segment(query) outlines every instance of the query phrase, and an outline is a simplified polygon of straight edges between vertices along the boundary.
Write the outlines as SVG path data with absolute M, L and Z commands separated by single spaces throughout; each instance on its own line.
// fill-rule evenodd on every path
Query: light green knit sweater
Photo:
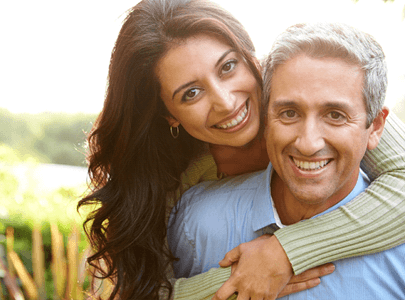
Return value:
M 278 230 L 275 234 L 282 245 L 292 265 L 295 274 L 299 274 L 308 269 L 332 261 L 345 258 L 383 251 L 405 242 L 405 169 L 405 125 L 394 115 L 390 114 L 387 119 L 386 126 L 378 147 L 372 151 L 368 151 L 363 159 L 361 167 L 373 181 L 367 190 L 358 196 L 348 204 L 332 212 L 317 218 L 304 221 Z M 191 278 L 172 280 L 174 287 L 174 300 L 196 300 L 211 299 L 217 290 L 230 277 L 230 268 L 217 268 Z M 216 166 L 211 156 L 205 156 L 196 161 L 183 175 L 184 189 L 205 180 L 216 180 Z M 162 292 L 161 300 L 169 299 Z M 174 203 L 168 206 L 169 211 Z M 233 296 L 229 299 L 237 299 Z

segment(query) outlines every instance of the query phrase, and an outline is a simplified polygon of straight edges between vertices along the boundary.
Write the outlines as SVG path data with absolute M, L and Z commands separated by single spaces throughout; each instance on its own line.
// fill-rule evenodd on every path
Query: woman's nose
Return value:
M 233 92 L 230 90 L 225 86 L 219 84 L 215 84 L 215 85 L 212 89 L 212 101 L 213 109 L 218 112 L 225 111 L 233 111 L 236 107 L 236 98 Z

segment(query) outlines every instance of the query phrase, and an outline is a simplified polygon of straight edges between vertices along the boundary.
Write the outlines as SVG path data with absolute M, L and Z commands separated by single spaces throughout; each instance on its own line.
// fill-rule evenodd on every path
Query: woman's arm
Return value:
M 312 267 L 343 258 L 378 252 L 394 247 L 405 242 L 405 126 L 395 115 L 390 114 L 387 119 L 383 135 L 378 146 L 375 150 L 367 152 L 362 162 L 362 168 L 373 181 L 367 190 L 358 196 L 348 204 L 339 209 L 320 217 L 295 224 L 278 230 L 275 234 L 285 251 L 296 275 Z
M 226 280 L 229 279 L 231 272 L 231 268 L 216 268 L 208 270 L 210 271 L 189 278 L 185 278 L 177 279 L 174 285 L 174 296 L 169 300 L 186 300 L 190 299 L 201 300 L 207 300 L 212 298 L 215 293 Z M 228 299 L 234 299 L 232 297 Z
M 174 289 L 174 294 L 169 298 L 167 293 L 160 293 L 160 300 L 186 300 L 190 299 L 197 300 L 211 300 L 214 295 L 217 291 L 229 278 L 231 274 L 231 267 L 226 268 L 215 268 L 211 269 L 207 272 L 188 278 L 175 279 L 169 280 L 172 282 Z M 314 287 L 320 283 L 319 277 L 332 273 L 334 269 L 333 265 L 329 264 L 324 266 L 309 270 L 297 276 L 293 276 L 288 284 L 279 295 L 280 297 Z M 226 300 L 236 299 L 237 295 L 233 294 Z

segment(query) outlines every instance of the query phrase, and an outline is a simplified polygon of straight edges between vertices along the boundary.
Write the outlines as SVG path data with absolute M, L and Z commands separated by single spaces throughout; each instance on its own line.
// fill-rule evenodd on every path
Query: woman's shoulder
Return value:
M 208 150 L 200 154 L 192 160 L 186 170 L 182 173 L 180 178 L 182 187 L 182 192 L 199 183 L 205 181 L 209 181 L 216 180 L 220 179 L 217 173 L 217 167 L 213 157 Z
M 190 188 L 202 182 L 216 180 L 220 179 L 217 174 L 217 167 L 213 157 L 210 153 L 208 149 L 204 149 L 204 151 L 192 159 L 185 171 L 181 174 L 180 179 L 180 186 L 173 196 L 167 198 L 167 209 L 166 213 L 167 219 L 169 215 L 174 206 L 180 198 L 182 194 Z

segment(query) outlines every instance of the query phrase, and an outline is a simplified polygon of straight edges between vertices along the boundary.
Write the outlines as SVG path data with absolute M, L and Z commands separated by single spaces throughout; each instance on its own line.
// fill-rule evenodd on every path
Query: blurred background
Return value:
M 79 214 L 74 210 L 78 200 L 86 191 L 85 138 L 103 105 L 110 54 L 127 9 L 135 5 L 138 1 L 73 0 L 69 1 L 0 1 L 0 33 L 1 39 L 0 62 L 0 245 L 7 246 L 6 228 L 13 228 L 16 236 L 13 246 L 30 274 L 32 274 L 32 231 L 37 226 L 42 227 L 44 254 L 46 258 L 47 298 L 54 299 L 56 287 L 52 282 L 51 224 L 56 224 L 64 237 L 66 244 L 74 226 L 80 227 L 85 213 Z M 372 34 L 383 47 L 387 57 L 389 72 L 389 82 L 386 105 L 405 122 L 405 0 L 252 0 L 246 1 L 214 0 L 235 15 L 244 25 L 255 43 L 258 57 L 263 58 L 268 52 L 275 37 L 287 27 L 299 22 L 328 21 L 345 22 Z M 79 230 L 78 245 L 80 254 L 84 253 L 86 244 L 83 232 Z M 0 257 L 4 257 L 4 250 L 0 249 Z

